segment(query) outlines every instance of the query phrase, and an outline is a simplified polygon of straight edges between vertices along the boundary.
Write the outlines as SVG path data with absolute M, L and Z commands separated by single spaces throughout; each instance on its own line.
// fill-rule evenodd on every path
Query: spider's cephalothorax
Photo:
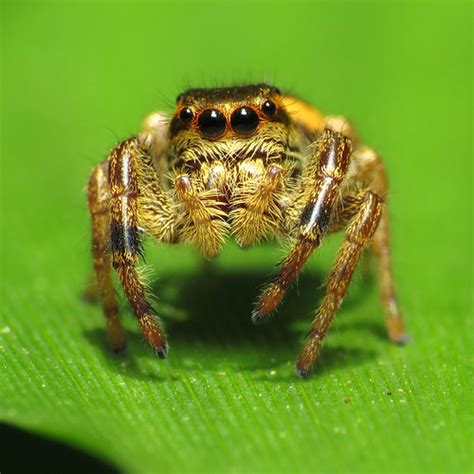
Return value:
M 300 99 L 281 94 L 279 90 L 264 84 L 237 87 L 189 90 L 178 96 L 176 111 L 170 120 L 165 114 L 154 113 L 147 118 L 142 133 L 117 145 L 105 161 L 95 167 L 89 182 L 89 209 L 92 214 L 94 263 L 98 290 L 103 305 L 110 337 L 115 350 L 125 348 L 124 334 L 120 324 L 111 276 L 111 266 L 115 268 L 145 337 L 162 358 L 167 354 L 166 338 L 150 305 L 136 267 L 141 251 L 140 241 L 142 234 L 166 243 L 191 243 L 207 256 L 217 256 L 228 236 L 233 236 L 241 247 L 247 247 L 263 239 L 282 236 L 291 238 L 293 245 L 277 273 L 261 294 L 253 313 L 253 321 L 261 321 L 277 308 L 288 287 L 327 234 L 345 229 L 346 235 L 327 283 L 327 293 L 314 319 L 311 330 L 297 362 L 297 373 L 304 377 L 319 353 L 322 341 L 343 298 L 363 249 L 370 243 L 378 262 L 381 292 L 391 339 L 400 343 L 405 340 L 403 320 L 396 301 L 391 269 L 388 219 L 384 202 L 387 192 L 387 184 L 381 159 L 373 150 L 360 144 L 353 128 L 342 117 L 325 117 Z
M 232 233 L 239 245 L 245 247 L 273 234 L 281 221 L 281 205 L 284 191 L 295 181 L 291 178 L 301 166 L 298 137 L 291 125 L 280 94 L 277 89 L 262 85 L 216 89 L 192 89 L 178 96 L 178 108 L 170 124 L 169 162 L 178 194 L 183 198 L 179 222 L 184 240 L 193 243 L 207 256 L 217 255 L 227 235 Z M 209 215 L 203 220 L 195 216 L 191 195 L 202 204 L 201 215 Z M 257 209 L 263 205 L 262 212 Z

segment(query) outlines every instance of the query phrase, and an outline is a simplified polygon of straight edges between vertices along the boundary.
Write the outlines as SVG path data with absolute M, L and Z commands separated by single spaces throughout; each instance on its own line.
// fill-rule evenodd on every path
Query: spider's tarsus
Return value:
M 115 347 L 113 349 L 113 353 L 116 355 L 120 355 L 125 353 L 127 348 L 127 346 L 125 345 L 121 346 Z
M 155 352 L 157 356 L 161 359 L 165 359 L 167 357 L 169 349 L 169 347 L 167 343 L 165 343 L 160 349 L 156 349 Z
M 296 375 L 301 378 L 304 379 L 305 379 L 308 377 L 309 373 L 309 369 L 305 368 L 296 367 Z
M 89 304 L 93 304 L 99 301 L 99 297 L 95 289 L 92 289 L 92 290 L 88 288 L 80 294 L 80 299 L 85 303 Z
M 407 334 L 403 334 L 397 337 L 393 338 L 392 337 L 392 342 L 397 345 L 399 346 L 403 346 L 412 342 L 411 336 Z
M 260 314 L 258 310 L 253 310 L 251 316 L 252 322 L 257 325 L 263 322 L 266 318 Z

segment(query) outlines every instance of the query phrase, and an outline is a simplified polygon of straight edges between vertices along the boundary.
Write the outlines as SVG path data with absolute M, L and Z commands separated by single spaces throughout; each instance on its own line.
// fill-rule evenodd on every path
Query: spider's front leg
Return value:
M 273 280 L 264 290 L 252 315 L 253 322 L 258 322 L 275 310 L 283 297 L 288 287 L 298 274 L 311 254 L 320 244 L 328 228 L 332 210 L 338 198 L 340 185 L 347 172 L 352 149 L 350 139 L 339 133 L 325 129 L 318 141 L 314 144 L 308 164 L 303 174 L 300 195 L 287 212 L 290 220 L 292 214 L 296 213 L 299 220 L 297 239 L 290 252 L 281 264 L 279 272 Z
M 297 363 L 297 374 L 302 377 L 306 376 L 310 368 L 318 356 L 322 342 L 328 331 L 330 324 L 343 300 L 355 269 L 364 248 L 374 235 L 382 215 L 383 205 L 381 198 L 371 190 L 354 197 L 353 202 L 362 201 L 359 210 L 347 229 L 345 238 L 327 281 L 326 294 L 314 318 L 308 338 L 299 355 Z
M 123 142 L 113 149 L 106 162 L 99 165 L 95 168 L 90 180 L 89 189 L 89 207 L 92 215 L 94 260 L 99 290 L 105 315 L 109 334 L 115 349 L 125 348 L 125 340 L 118 319 L 116 302 L 110 274 L 111 263 L 116 270 L 123 288 L 137 318 L 144 336 L 160 357 L 164 358 L 167 353 L 166 337 L 146 296 L 145 288 L 135 267 L 141 254 L 140 234 L 142 230 L 163 241 L 172 241 L 174 232 L 170 201 L 170 197 L 162 189 L 152 163 L 151 157 L 146 154 L 136 138 L 132 138 Z M 97 199 L 98 194 L 102 194 L 102 200 Z
M 95 297 L 96 290 L 101 300 L 104 314 L 106 318 L 106 326 L 108 335 L 114 351 L 118 353 L 125 349 L 126 345 L 124 332 L 119 319 L 118 306 L 111 276 L 111 267 L 112 261 L 109 247 L 110 237 L 109 225 L 110 221 L 110 211 L 109 207 L 110 197 L 108 182 L 108 166 L 106 160 L 94 168 L 89 179 L 88 190 L 88 205 L 92 223 L 92 249 L 94 269 L 96 278 L 93 292 L 90 293 Z
M 142 252 L 139 235 L 139 221 L 140 171 L 145 171 L 142 175 L 149 175 L 152 169 L 140 170 L 140 161 L 146 157 L 140 147 L 137 140 L 133 138 L 122 143 L 114 149 L 108 159 L 109 167 L 109 183 L 111 191 L 111 218 L 110 227 L 112 258 L 112 262 L 144 336 L 159 357 L 166 358 L 168 347 L 165 335 L 147 298 L 144 286 L 137 272 L 136 265 Z

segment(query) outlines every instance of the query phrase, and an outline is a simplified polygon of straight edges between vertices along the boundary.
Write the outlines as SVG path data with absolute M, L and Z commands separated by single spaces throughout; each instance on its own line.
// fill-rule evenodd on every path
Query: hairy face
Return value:
M 177 107 L 170 126 L 171 150 L 177 160 L 181 161 L 210 160 L 216 158 L 226 159 L 250 157 L 261 155 L 274 155 L 283 152 L 288 145 L 290 120 L 283 104 L 283 98 L 277 88 L 262 84 L 237 87 L 204 89 L 190 89 L 177 97 Z

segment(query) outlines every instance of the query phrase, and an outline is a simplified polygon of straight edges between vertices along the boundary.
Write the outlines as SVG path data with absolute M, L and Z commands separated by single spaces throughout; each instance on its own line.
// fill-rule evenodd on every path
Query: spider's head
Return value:
M 288 141 L 290 120 L 283 104 L 283 98 L 278 89 L 265 84 L 257 84 L 237 87 L 201 89 L 191 89 L 179 95 L 177 99 L 177 107 L 170 126 L 170 141 L 177 155 L 187 154 L 189 159 L 197 159 L 206 155 L 250 155 L 263 152 L 267 154 L 282 152 Z

